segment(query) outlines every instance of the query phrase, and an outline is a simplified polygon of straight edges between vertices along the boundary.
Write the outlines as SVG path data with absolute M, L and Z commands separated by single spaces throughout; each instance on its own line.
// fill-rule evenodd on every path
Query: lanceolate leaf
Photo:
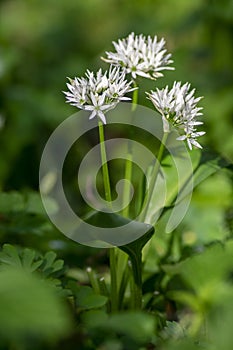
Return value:
M 205 151 L 201 153 L 201 158 L 199 163 L 196 169 L 195 169 L 193 178 L 194 186 L 195 187 L 211 175 L 223 168 L 226 168 L 233 169 L 233 164 L 232 164 L 227 160 L 219 155 L 207 152 L 205 152 Z
M 193 150 L 190 154 L 192 165 L 186 172 L 185 168 L 183 174 L 179 173 L 179 181 L 178 183 L 177 170 L 170 154 L 166 156 L 162 163 L 162 170 L 165 176 L 166 188 L 166 197 L 163 203 L 163 211 L 161 205 L 158 208 L 158 204 L 161 200 L 160 197 L 164 195 L 162 186 L 157 186 L 153 197 L 152 198 L 152 203 L 150 207 L 152 211 L 149 216 L 153 217 L 162 210 L 162 213 L 176 206 L 180 203 L 189 195 L 190 195 L 194 188 L 207 178 L 223 168 L 233 169 L 233 164 L 219 155 L 207 151 Z M 153 211 L 153 207 L 157 209 Z
M 94 211 L 86 218 L 85 222 L 92 225 L 92 226 L 96 226 L 96 240 L 101 240 L 105 243 L 122 247 L 123 245 L 124 247 L 129 246 L 141 250 L 153 233 L 155 229 L 150 225 L 142 222 L 131 220 L 113 212 L 106 212 Z M 103 228 L 109 228 L 103 236 L 98 235 L 98 227 Z M 119 231 L 114 231 L 114 234 L 112 234 L 111 228 L 118 228 L 119 226 Z M 81 231 L 82 226 L 80 226 Z M 94 242 L 94 236 L 93 239 Z

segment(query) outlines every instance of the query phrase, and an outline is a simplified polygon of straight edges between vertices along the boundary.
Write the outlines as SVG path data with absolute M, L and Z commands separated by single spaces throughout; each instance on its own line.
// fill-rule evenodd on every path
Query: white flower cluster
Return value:
M 65 93 L 67 102 L 76 107 L 83 110 L 92 111 L 89 119 L 93 119 L 96 116 L 100 118 L 105 125 L 106 121 L 105 113 L 115 107 L 121 100 L 130 100 L 130 98 L 123 96 L 127 93 L 134 90 L 131 86 L 132 82 L 128 82 L 125 78 L 125 73 L 119 68 L 115 67 L 110 69 L 110 70 L 103 73 L 101 69 L 95 74 L 87 70 L 85 77 L 70 79 L 67 85 L 69 91 Z
M 165 69 L 170 70 L 175 68 L 167 66 L 174 61 L 170 59 L 172 54 L 167 54 L 167 50 L 165 48 L 165 41 L 163 37 L 159 42 L 156 35 L 153 39 L 150 36 L 146 37 L 141 34 L 139 36 L 132 33 L 129 36 L 123 39 L 119 39 L 118 42 L 113 42 L 114 47 L 117 52 L 106 52 L 107 58 L 102 58 L 103 60 L 116 66 L 121 66 L 119 67 L 125 68 L 126 72 L 131 74 L 133 79 L 136 79 L 137 75 L 155 80 L 156 79 L 164 75 L 160 72 Z
M 104 124 L 106 124 L 106 112 L 112 109 L 122 100 L 130 100 L 130 97 L 124 97 L 124 95 L 136 89 L 131 86 L 133 81 L 128 82 L 126 79 L 126 74 L 130 73 L 134 80 L 139 76 L 145 77 L 154 80 L 164 75 L 160 71 L 175 69 L 168 65 L 173 62 L 165 47 L 165 39 L 158 40 L 156 36 L 153 38 L 131 33 L 128 37 L 118 40 L 118 42 L 113 42 L 116 52 L 106 52 L 107 58 L 101 58 L 112 65 L 109 70 L 103 73 L 101 69 L 95 74 L 87 70 L 85 77 L 71 79 L 67 86 L 69 91 L 65 93 L 67 102 L 75 106 L 80 109 L 90 111 L 91 113 L 89 118 L 99 117 Z M 174 82 L 173 86 L 170 91 L 167 85 L 165 88 L 147 93 L 148 97 L 162 116 L 164 132 L 169 132 L 171 123 L 183 133 L 177 140 L 186 140 L 190 151 L 193 146 L 202 148 L 196 139 L 206 133 L 202 131 L 197 131 L 196 127 L 204 123 L 196 119 L 201 115 L 202 108 L 196 106 L 202 97 L 194 98 L 195 89 L 190 91 L 190 84 L 186 82 L 183 86 L 180 82 Z
M 157 110 L 162 114 L 163 122 L 164 132 L 169 132 L 169 122 L 173 124 L 176 127 L 185 133 L 176 139 L 179 140 L 186 140 L 189 148 L 191 150 L 193 145 L 199 148 L 202 148 L 200 144 L 196 141 L 196 138 L 205 134 L 205 132 L 196 130 L 196 126 L 204 124 L 196 118 L 202 115 L 201 111 L 203 107 L 197 107 L 197 103 L 201 100 L 202 97 L 194 98 L 195 89 L 190 91 L 190 85 L 188 82 L 181 86 L 181 82 L 174 82 L 173 86 L 170 91 L 167 85 L 164 89 L 156 89 L 156 91 L 152 91 L 149 93 L 147 93 L 148 97 L 152 102 Z

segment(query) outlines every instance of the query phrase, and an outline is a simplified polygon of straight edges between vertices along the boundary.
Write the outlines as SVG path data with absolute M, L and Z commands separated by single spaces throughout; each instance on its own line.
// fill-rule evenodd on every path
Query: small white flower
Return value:
M 202 148 L 200 144 L 196 141 L 196 138 L 201 136 L 206 133 L 202 131 L 198 133 L 195 127 L 204 123 L 196 119 L 203 114 L 199 111 L 201 111 L 203 107 L 197 107 L 198 102 L 200 101 L 202 97 L 194 98 L 195 89 L 190 91 L 190 85 L 188 82 L 181 86 L 181 82 L 174 82 L 173 86 L 170 91 L 167 85 L 164 89 L 156 89 L 156 91 L 151 91 L 151 93 L 147 93 L 149 99 L 151 100 L 155 107 L 162 115 L 164 132 L 169 132 L 170 129 L 169 122 L 171 123 L 180 130 L 183 130 L 184 134 L 177 138 L 177 140 L 186 140 L 189 148 L 191 151 L 193 145 L 199 148 Z
M 87 70 L 85 77 L 69 79 L 70 83 L 67 82 L 68 92 L 64 92 L 67 102 L 80 109 L 91 111 L 89 119 L 93 119 L 95 116 L 100 118 L 105 125 L 106 121 L 105 113 L 116 106 L 121 100 L 126 100 L 131 99 L 123 96 L 127 93 L 134 90 L 131 86 L 132 82 L 128 82 L 125 78 L 125 73 L 120 68 L 116 67 L 114 68 L 110 67 L 110 70 L 103 73 L 101 69 L 95 74 Z
M 118 42 L 113 42 L 116 52 L 106 52 L 107 58 L 102 58 L 103 60 L 116 66 L 119 66 L 125 69 L 126 73 L 130 73 L 133 79 L 136 79 L 137 75 L 155 80 L 156 79 L 164 75 L 160 72 L 163 70 L 172 70 L 175 68 L 167 66 L 174 61 L 170 59 L 172 54 L 167 54 L 167 50 L 165 48 L 165 41 L 163 37 L 159 42 L 156 35 L 153 39 L 150 36 L 146 37 L 141 34 L 137 35 L 131 33 L 128 37 L 118 40 Z

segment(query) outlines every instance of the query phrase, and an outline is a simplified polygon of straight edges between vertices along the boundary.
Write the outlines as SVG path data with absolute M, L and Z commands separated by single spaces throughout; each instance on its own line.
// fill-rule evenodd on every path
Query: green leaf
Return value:
M 64 268 L 64 261 L 60 259 L 56 259 L 56 253 L 52 251 L 47 252 L 44 256 L 40 255 L 33 250 L 28 248 L 23 249 L 19 251 L 15 246 L 8 244 L 4 244 L 1 252 L 0 253 L 0 264 L 3 267 L 9 265 L 21 268 L 29 272 L 32 272 L 38 270 L 42 273 L 44 277 L 54 277 L 58 274 L 62 272 Z
M 227 160 L 219 155 L 211 153 L 206 151 L 202 151 L 200 161 L 194 172 L 193 180 L 194 182 L 194 187 L 195 187 L 211 175 L 223 168 L 232 168 L 232 164 Z
M 83 315 L 83 320 L 87 327 L 92 329 L 93 328 L 99 330 L 99 332 L 106 332 L 110 331 L 129 338 L 135 342 L 140 343 L 149 342 L 153 337 L 155 330 L 156 324 L 155 317 L 151 315 L 141 312 L 130 311 L 119 313 L 113 314 L 109 316 L 102 311 L 89 311 Z
M 109 212 L 104 212 L 94 211 L 84 220 L 88 223 L 92 225 L 97 227 L 112 228 L 119 228 L 127 225 L 126 229 L 121 232 L 116 236 L 111 236 L 111 231 L 101 238 L 106 242 L 110 242 L 113 244 L 114 240 L 116 245 L 123 249 L 127 249 L 129 251 L 133 249 L 137 249 L 137 251 L 141 251 L 142 248 L 150 238 L 153 234 L 154 230 L 153 226 L 144 223 L 129 219 L 115 213 Z M 128 241 L 133 241 L 130 243 L 125 245 L 124 243 Z M 80 230 L 83 228 L 80 226 Z M 95 237 L 100 238 L 101 237 Z
M 90 329 L 94 328 L 98 328 L 99 326 L 108 322 L 109 315 L 108 317 L 107 313 L 103 310 L 89 310 L 84 313 L 83 312 L 82 319 L 83 323 Z
M 58 297 L 54 294 L 54 290 L 45 282 L 33 275 L 27 273 L 21 269 L 9 267 L 0 272 L 0 334 L 2 338 L 10 340 L 27 338 L 31 336 L 49 340 L 59 339 L 69 331 L 71 324 L 68 313 L 64 305 Z
M 55 252 L 51 251 L 50 251 L 46 253 L 44 257 L 43 270 L 44 271 L 48 270 L 49 269 L 50 269 L 53 264 L 55 260 L 57 255 L 56 254 Z
M 84 309 L 93 309 L 100 308 L 104 306 L 108 300 L 108 298 L 102 295 L 99 295 L 95 294 L 91 287 L 87 286 L 82 286 L 78 288 L 75 294 L 76 299 L 76 303 L 79 308 Z
M 232 318 L 233 312 L 233 291 L 232 289 L 228 296 L 225 296 L 218 305 L 215 306 L 209 313 L 207 317 L 208 325 L 208 336 L 211 342 L 215 346 L 215 350 L 216 349 L 232 350 L 233 338 L 232 326 L 233 316 Z
M 150 341 L 153 336 L 155 328 L 155 318 L 151 315 L 140 312 L 135 312 L 132 311 L 119 314 L 115 314 L 110 317 L 108 321 L 107 328 L 119 333 L 126 335 L 131 338 L 135 341 L 141 343 L 148 341 Z
M 154 190 L 154 193 L 149 208 L 148 217 L 152 223 L 160 214 L 164 207 L 163 213 L 176 205 L 176 206 L 184 200 L 193 190 L 197 186 L 203 181 L 216 172 L 223 168 L 232 168 L 232 164 L 230 162 L 219 155 L 206 151 L 201 151 L 196 149 L 189 153 L 190 160 L 188 161 L 182 158 L 182 155 L 175 156 L 175 162 L 173 155 L 167 155 L 162 162 L 162 172 L 164 176 L 164 180 L 160 174 L 158 177 L 158 184 Z M 177 174 L 177 169 L 179 169 L 179 174 Z M 165 180 L 165 191 L 164 188 L 164 182 Z
M 181 195 L 179 199 L 179 202 L 184 199 L 185 196 L 187 196 L 188 192 L 186 189 L 187 188 L 193 189 L 206 179 L 221 169 L 226 168 L 230 168 L 233 166 L 230 162 L 219 155 L 212 152 L 205 151 L 193 150 L 190 155 L 192 160 L 193 168 L 193 172 L 189 176 L 183 183 L 181 190 Z M 170 204 L 171 206 L 176 198 L 175 196 L 173 200 Z
M 21 260 L 18 253 L 17 249 L 13 246 L 9 244 L 5 244 L 3 247 L 3 249 L 0 253 L 0 262 L 4 264 L 13 266 L 20 267 L 22 266 Z
M 232 268 L 232 253 L 230 249 L 226 249 L 223 245 L 217 244 L 208 248 L 202 253 L 193 256 L 177 264 L 173 265 L 163 265 L 162 267 L 165 272 L 171 275 L 180 274 L 187 283 L 196 291 L 200 291 L 206 285 L 220 282 L 226 279 Z
M 25 248 L 22 253 L 22 264 L 24 269 L 30 272 L 32 272 L 38 269 L 41 265 L 43 261 L 42 260 L 42 259 L 35 261 L 36 259 L 36 253 L 35 251 L 31 249 Z

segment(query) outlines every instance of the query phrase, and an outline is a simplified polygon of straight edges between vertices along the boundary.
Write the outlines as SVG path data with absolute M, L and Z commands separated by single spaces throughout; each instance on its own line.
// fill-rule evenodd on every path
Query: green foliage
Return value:
M 71 326 L 71 321 L 65 304 L 55 295 L 54 291 L 49 284 L 21 269 L 10 266 L 0 270 L 0 307 L 1 311 L 0 320 L 0 328 L 1 338 L 12 342 L 25 340 L 29 338 L 48 341 L 52 340 L 56 340 L 66 335 Z
M 72 289 L 76 305 L 78 308 L 86 310 L 93 309 L 97 309 L 102 307 L 106 304 L 107 300 L 108 299 L 104 296 L 95 294 L 91 287 L 87 286 L 79 286 L 79 287 L 75 284 L 69 284 L 70 288 Z
M 137 0 L 37 1 L 2 0 L 0 4 L 0 94 L 0 124 L 5 123 L 0 132 L 1 158 L 0 163 L 0 240 L 2 248 L 0 252 L 0 350 L 58 350 L 62 349 L 103 350 L 232 350 L 233 339 L 232 326 L 233 305 L 232 174 L 228 171 L 217 173 L 220 168 L 229 166 L 226 160 L 233 160 L 232 125 L 233 99 L 232 0 L 178 1 L 174 12 L 174 0 Z M 129 274 L 122 274 L 126 288 L 120 312 L 110 315 L 108 297 L 110 286 L 107 254 L 105 250 L 93 249 L 70 242 L 57 232 L 46 216 L 38 191 L 38 170 L 42 149 L 53 129 L 73 111 L 64 101 L 65 77 L 82 74 L 90 65 L 95 69 L 102 64 L 98 57 L 110 48 L 112 40 L 125 36 L 131 31 L 166 37 L 176 65 L 176 73 L 168 72 L 162 81 L 151 82 L 142 80 L 142 88 L 139 92 L 139 102 L 143 101 L 144 92 L 172 82 L 175 74 L 182 81 L 189 81 L 203 94 L 204 120 L 206 125 L 205 146 L 210 149 L 210 153 L 195 151 L 191 154 L 194 173 L 193 177 L 195 189 L 187 215 L 175 231 L 170 234 L 165 233 L 171 209 L 176 199 L 177 187 L 174 183 L 177 176 L 172 159 L 167 154 L 162 161 L 163 169 L 166 179 L 166 209 L 156 226 L 151 242 L 146 244 L 154 230 L 149 225 L 147 235 L 123 248 L 132 257 L 134 251 L 143 249 L 143 310 L 136 312 L 128 311 L 131 304 Z M 78 208 L 82 206 L 76 188 L 76 171 L 67 187 L 67 192 Z M 81 150 L 86 149 L 95 142 L 96 137 L 94 133 L 86 141 L 81 139 L 79 148 L 74 152 L 75 160 L 80 157 Z M 184 169 L 183 176 L 180 180 L 181 200 L 185 197 L 191 175 Z M 92 266 L 97 289 L 91 287 L 86 271 L 86 266 Z M 154 197 L 150 215 L 156 215 L 161 208 L 158 198 Z M 92 220 L 109 225 L 108 219 L 98 214 Z M 57 211 L 56 204 L 48 198 L 51 210 Z M 114 183 L 117 176 L 117 166 L 112 170 Z M 117 130 L 117 137 L 126 131 L 119 126 Z M 143 227 L 135 223 L 135 232 L 139 232 Z M 116 226 L 122 218 L 114 216 Z M 157 189 L 157 197 L 162 191 L 162 187 Z M 215 150 L 220 156 L 211 156 Z
M 115 338 L 117 334 L 122 340 L 122 342 L 126 347 L 127 345 L 129 350 L 133 349 L 148 342 L 155 340 L 154 332 L 156 328 L 155 319 L 153 316 L 146 314 L 142 312 L 127 312 L 112 315 L 108 317 L 104 312 L 96 311 L 90 311 L 83 316 L 83 321 L 89 331 L 96 332 L 104 332 L 108 338 Z
M 60 259 L 56 259 L 56 253 L 52 251 L 47 252 L 44 256 L 31 249 L 25 248 L 19 252 L 17 248 L 9 244 L 5 244 L 0 254 L 0 267 L 5 269 L 5 266 L 10 266 L 18 268 L 22 268 L 24 270 L 28 272 L 32 272 L 36 270 L 40 272 L 44 277 L 55 277 L 62 274 L 64 271 L 64 261 Z

